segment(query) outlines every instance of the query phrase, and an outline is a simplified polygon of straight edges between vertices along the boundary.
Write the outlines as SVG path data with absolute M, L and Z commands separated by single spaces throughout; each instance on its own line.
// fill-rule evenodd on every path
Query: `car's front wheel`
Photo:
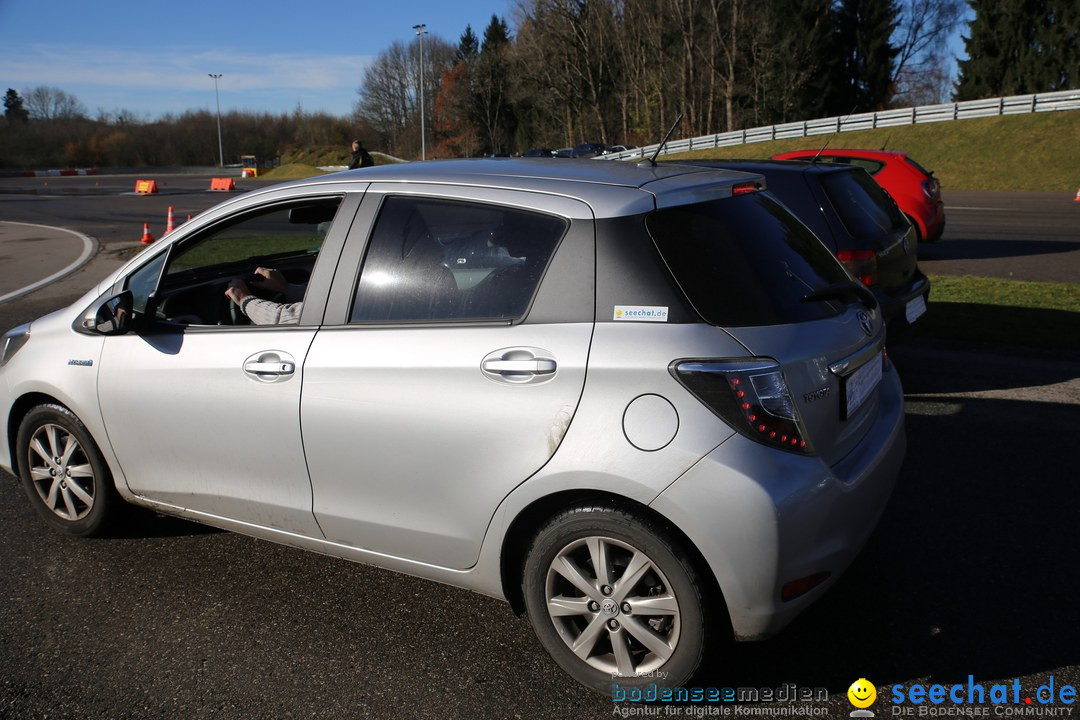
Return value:
M 17 437 L 19 474 L 29 499 L 41 516 L 52 526 L 66 533 L 78 536 L 90 536 L 102 533 L 117 506 L 121 503 L 106 464 L 85 426 L 71 411 L 60 405 L 49 404 L 35 407 L 23 418 Z
M 673 536 L 660 524 L 610 504 L 586 504 L 564 511 L 539 529 L 526 561 L 523 583 L 527 611 L 538 638 L 560 666 L 581 683 L 604 694 L 645 685 L 680 686 L 688 682 L 702 664 L 707 646 L 704 589 L 693 563 Z

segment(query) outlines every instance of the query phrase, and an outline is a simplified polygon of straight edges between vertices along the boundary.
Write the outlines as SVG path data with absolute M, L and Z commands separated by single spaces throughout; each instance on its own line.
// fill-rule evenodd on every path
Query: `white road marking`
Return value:
M 84 245 L 82 253 L 73 263 L 47 277 L 22 288 L 0 296 L 0 303 L 26 295 L 81 268 L 92 256 L 96 250 L 96 241 L 87 235 L 69 229 L 37 224 L 6 221 L 0 221 L 9 225 L 18 225 L 41 228 L 68 233 L 82 240 Z
M 1016 212 L 1016 208 L 1002 208 L 998 207 L 994 208 L 980 207 L 971 207 L 947 205 L 947 210 L 950 211 L 959 210 L 993 212 Z

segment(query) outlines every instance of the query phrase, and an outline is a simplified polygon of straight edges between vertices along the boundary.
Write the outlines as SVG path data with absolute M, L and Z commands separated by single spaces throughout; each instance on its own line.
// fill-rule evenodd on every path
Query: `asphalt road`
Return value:
M 1080 283 L 1080 203 L 1064 193 L 1033 193 L 945 191 L 947 222 L 944 237 L 940 242 L 920 245 L 919 260 L 924 272 L 1002 277 L 1023 280 Z
M 36 518 L 13 477 L 0 476 L 0 718 L 607 718 L 620 706 L 573 685 L 546 656 L 527 624 L 500 602 L 455 589 L 153 515 L 140 515 L 120 538 L 76 541 L 51 532 Z M 729 662 L 710 671 L 702 683 L 719 687 L 777 687 L 788 684 L 828 690 L 830 700 L 796 705 L 843 718 L 853 709 L 843 694 L 854 680 L 865 676 L 879 687 L 878 718 L 893 715 L 887 686 L 918 683 L 1020 682 L 1025 698 L 1050 680 L 1080 688 L 1080 573 L 1076 572 L 1080 532 L 1080 494 L 1072 451 L 1080 434 L 1080 358 L 915 340 L 889 350 L 905 383 L 909 450 L 894 497 L 867 548 L 836 586 L 777 639 L 727 649 Z M 203 180 L 169 178 L 169 195 L 141 197 L 108 194 L 90 178 L 70 178 L 91 183 L 65 195 L 14 193 L 0 180 L 0 218 L 73 228 L 95 237 L 101 248 L 91 263 L 62 282 L 0 306 L 0 328 L 6 328 L 72 301 L 136 248 L 143 221 L 163 226 L 168 204 L 194 214 L 221 198 L 202 191 Z M 1005 273 L 1027 259 L 1041 259 L 1045 275 L 1076 259 L 1079 204 L 1059 210 L 1062 224 L 1039 230 L 990 211 L 949 211 L 949 228 L 928 263 L 970 262 L 984 274 Z M 1003 197 L 975 197 L 959 206 L 1002 206 Z M 1043 200 L 1019 197 L 1023 206 Z

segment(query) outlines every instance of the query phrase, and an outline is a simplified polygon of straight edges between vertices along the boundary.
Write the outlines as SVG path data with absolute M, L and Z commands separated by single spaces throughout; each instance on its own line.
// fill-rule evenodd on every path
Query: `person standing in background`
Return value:
M 347 169 L 364 168 L 374 166 L 374 161 L 370 154 L 364 148 L 362 144 L 359 140 L 352 141 L 352 159 Z

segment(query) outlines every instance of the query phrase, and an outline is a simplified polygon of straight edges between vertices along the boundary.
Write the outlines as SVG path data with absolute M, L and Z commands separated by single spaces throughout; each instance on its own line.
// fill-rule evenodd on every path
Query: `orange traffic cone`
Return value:
M 1074 202 L 1080 202 L 1080 189 L 1078 189 Z
M 151 234 L 149 230 L 148 223 L 144 223 L 144 228 L 143 235 L 141 239 L 141 244 L 147 245 L 155 242 L 155 238 Z
M 165 233 L 168 234 L 172 232 L 175 228 L 174 218 L 173 213 L 173 207 L 169 205 L 168 210 L 167 219 L 167 223 Z

